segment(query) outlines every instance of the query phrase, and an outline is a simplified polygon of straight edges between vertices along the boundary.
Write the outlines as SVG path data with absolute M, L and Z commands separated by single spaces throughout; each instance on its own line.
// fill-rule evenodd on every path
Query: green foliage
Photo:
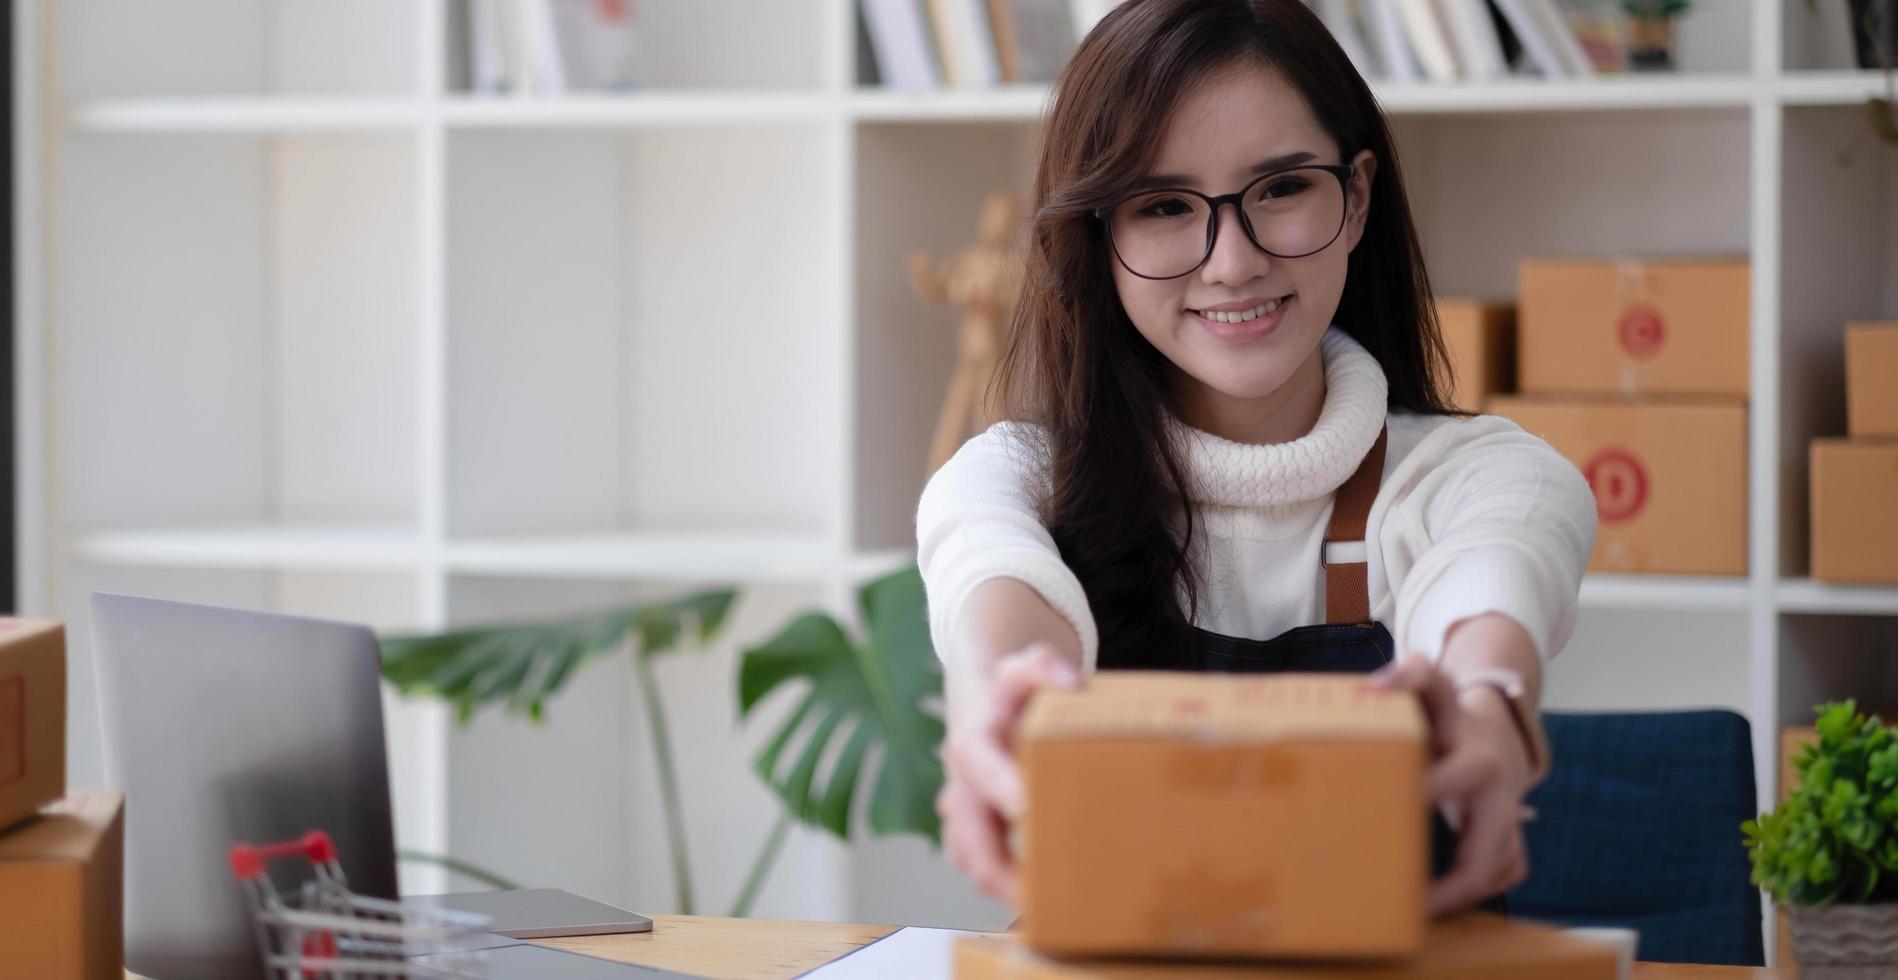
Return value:
M 756 759 L 755 768 L 785 805 L 785 814 L 764 843 L 733 906 L 733 916 L 746 914 L 784 842 L 792 818 L 849 840 L 852 802 L 867 786 L 870 830 L 875 834 L 916 833 L 939 842 L 940 827 L 933 803 L 944 777 L 937 753 L 945 731 L 939 712 L 943 678 L 928 635 L 924 590 L 918 569 L 913 566 L 868 583 L 858 595 L 866 637 L 856 642 L 835 619 L 820 613 L 802 613 L 765 644 L 743 652 L 739 672 L 740 710 L 747 717 L 776 690 L 800 688 L 796 705 Z M 447 699 L 464 724 L 479 710 L 494 703 L 539 722 L 548 699 L 586 662 L 619 649 L 630 637 L 659 777 L 679 911 L 690 914 L 695 907 L 678 776 L 661 694 L 650 667 L 656 656 L 680 648 L 680 639 L 695 629 L 701 643 L 722 627 L 736 592 L 724 589 L 565 620 L 470 629 L 433 636 L 383 637 L 383 674 L 406 695 Z
M 464 725 L 483 706 L 504 702 L 509 710 L 541 721 L 545 699 L 560 690 L 578 666 L 614 650 L 631 635 L 642 660 L 677 649 L 682 636 L 694 627 L 701 643 L 719 630 L 736 594 L 723 588 L 669 600 L 642 603 L 600 614 L 557 621 L 468 629 L 441 634 L 381 638 L 383 675 L 405 695 L 437 697 L 452 703 Z
M 869 822 L 873 834 L 916 833 L 939 841 L 940 827 L 933 803 L 944 778 L 938 751 L 945 728 L 935 708 L 942 694 L 942 675 L 929 638 L 923 586 L 918 569 L 911 567 L 868 583 L 859 593 L 866 642 L 854 642 L 836 620 L 819 612 L 800 615 L 767 643 L 744 652 L 739 679 L 740 708 L 748 716 L 769 694 L 790 683 L 802 689 L 789 715 L 758 756 L 754 766 L 796 819 L 848 840 L 851 805 L 862 784 L 870 783 Z
M 1817 723 L 1819 743 L 1804 747 L 1795 759 L 1799 785 L 1779 808 L 1741 826 L 1753 864 L 1752 880 L 1780 901 L 1820 907 L 1837 901 L 1858 904 L 1898 901 L 1898 803 L 1898 731 L 1862 714 L 1850 700 L 1821 706 Z

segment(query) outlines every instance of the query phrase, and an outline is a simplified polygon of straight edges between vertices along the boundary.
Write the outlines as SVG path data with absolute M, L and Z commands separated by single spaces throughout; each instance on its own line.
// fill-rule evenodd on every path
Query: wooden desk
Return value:
M 787 980 L 891 933 L 896 927 L 867 925 L 659 915 L 651 933 L 542 941 L 546 945 L 629 963 L 728 980 Z M 1792 974 L 1773 969 L 1664 964 L 1637 964 L 1634 980 L 1787 980 Z

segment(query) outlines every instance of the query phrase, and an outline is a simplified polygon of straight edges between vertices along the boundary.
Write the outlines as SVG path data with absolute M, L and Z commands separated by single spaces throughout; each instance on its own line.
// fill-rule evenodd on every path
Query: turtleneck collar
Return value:
M 1331 495 L 1354 472 L 1386 423 L 1388 383 L 1377 360 L 1340 328 L 1332 326 L 1320 341 L 1326 382 L 1325 403 L 1311 432 L 1289 443 L 1251 444 L 1232 441 L 1191 427 L 1175 419 L 1172 428 L 1189 475 L 1194 503 L 1239 507 L 1282 507 Z

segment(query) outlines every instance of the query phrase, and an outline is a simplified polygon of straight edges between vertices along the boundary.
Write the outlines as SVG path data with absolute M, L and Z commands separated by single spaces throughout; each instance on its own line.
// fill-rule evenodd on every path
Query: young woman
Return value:
M 933 639 L 946 667 L 948 704 L 947 783 L 938 801 L 951 860 L 992 896 L 1013 902 L 1016 886 L 1007 833 L 1026 805 L 1010 736 L 1031 694 L 1106 669 L 1368 671 L 1373 685 L 1418 692 L 1433 723 L 1430 797 L 1460 828 L 1460 842 L 1439 819 L 1435 913 L 1488 901 L 1525 877 L 1522 798 L 1548 765 L 1536 710 L 1541 662 L 1566 644 L 1595 530 L 1595 503 L 1582 476 L 1544 443 L 1502 418 L 1457 414 L 1444 401 L 1442 343 L 1390 133 L 1370 90 L 1321 24 L 1299 0 L 1127 0 L 1087 35 L 1058 82 L 1035 183 L 1027 282 L 999 380 L 1008 419 L 967 443 L 927 484 L 916 519 Z

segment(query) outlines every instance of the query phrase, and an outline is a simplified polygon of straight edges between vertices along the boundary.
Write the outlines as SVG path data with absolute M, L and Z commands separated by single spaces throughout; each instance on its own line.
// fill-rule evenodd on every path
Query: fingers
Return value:
M 975 732 L 953 734 L 945 745 L 944 756 L 950 774 L 964 783 L 966 789 L 1010 819 L 1018 819 L 1025 810 L 1026 796 L 1019 770 L 1006 747 L 1000 743 L 990 731 L 980 730 Z
M 1018 885 L 1007 837 L 1010 828 L 1023 816 L 1027 804 L 1024 783 L 1012 754 L 1013 734 L 1033 694 L 1044 688 L 1075 688 L 1081 684 L 1080 672 L 1052 647 L 1038 644 L 1001 659 L 967 711 L 953 722 L 943 750 L 947 780 L 936 801 L 950 862 L 990 897 L 1015 905 Z
M 1432 803 L 1474 796 L 1482 788 L 1493 785 L 1501 774 L 1501 763 L 1491 752 L 1465 751 L 1454 751 L 1432 766 L 1427 778 L 1427 796 Z
M 1010 820 L 1019 819 L 1026 808 L 1025 788 L 1012 754 L 1013 734 L 1033 693 L 1045 687 L 1073 688 L 1080 683 L 1079 672 L 1050 647 L 1035 646 L 1004 659 L 997 667 L 989 692 L 987 709 L 977 712 L 967 724 L 958 724 L 944 748 L 947 765 L 968 783 L 970 789 Z
M 952 777 L 938 796 L 937 808 L 943 824 L 945 844 L 952 866 L 973 881 L 985 895 L 1013 906 L 1017 905 L 1017 882 L 1014 863 L 1005 846 L 1006 821 L 962 783 Z
M 1519 801 L 1508 793 L 1488 793 L 1475 798 L 1459 844 L 1456 862 L 1451 871 L 1432 885 L 1427 901 L 1432 916 L 1460 910 L 1513 887 L 1526 879 L 1528 872 L 1526 852 L 1518 819 Z
M 1411 653 L 1367 676 L 1366 685 L 1368 689 L 1382 691 L 1407 691 L 1417 695 L 1430 726 L 1433 751 L 1439 755 L 1450 752 L 1457 743 L 1457 719 L 1459 712 L 1454 684 L 1429 657 Z
M 998 739 L 1005 744 L 1011 741 L 1012 730 L 1033 694 L 1042 687 L 1073 689 L 1081 684 L 1080 672 L 1052 647 L 1044 644 L 1035 644 L 1002 660 L 996 667 L 992 694 L 994 707 L 991 722 Z

